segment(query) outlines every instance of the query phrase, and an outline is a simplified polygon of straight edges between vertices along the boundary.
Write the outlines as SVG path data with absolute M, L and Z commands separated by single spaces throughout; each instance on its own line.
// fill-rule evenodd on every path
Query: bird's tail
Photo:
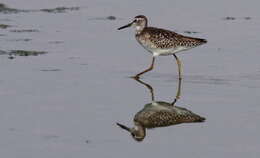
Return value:
M 206 39 L 196 38 L 196 40 L 200 42 L 202 44 L 208 43 L 207 42 L 207 40 Z
M 195 121 L 196 122 L 203 122 L 207 119 L 206 118 L 199 116 L 198 116 Z

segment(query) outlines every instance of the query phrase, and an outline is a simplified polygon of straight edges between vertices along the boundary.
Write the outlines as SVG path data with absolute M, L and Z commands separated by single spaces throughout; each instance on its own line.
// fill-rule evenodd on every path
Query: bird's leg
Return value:
M 136 81 L 142 84 L 148 88 L 150 92 L 152 100 L 153 102 L 154 100 L 154 91 L 152 86 L 147 83 L 146 83 L 143 81 L 139 79 L 135 78 L 134 78 Z
M 145 73 L 152 70 L 154 66 L 155 58 L 154 56 L 152 59 L 152 63 L 149 68 L 135 75 L 133 78 L 138 79 L 140 78 L 138 77 Z
M 181 93 L 181 84 L 182 80 L 180 78 L 178 82 L 178 87 L 175 99 L 174 100 L 171 104 L 171 105 L 175 105 L 175 104 L 180 97 Z
M 172 55 L 175 57 L 178 67 L 179 79 L 180 81 L 182 79 L 181 66 L 181 62 L 175 54 Z

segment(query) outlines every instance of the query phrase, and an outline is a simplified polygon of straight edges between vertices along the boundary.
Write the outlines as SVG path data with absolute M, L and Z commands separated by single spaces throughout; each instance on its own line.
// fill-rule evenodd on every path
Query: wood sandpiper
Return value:
M 206 43 L 208 41 L 204 39 L 203 39 L 185 36 L 176 33 L 172 31 L 167 30 L 153 27 L 148 27 L 148 22 L 147 18 L 143 15 L 137 15 L 132 22 L 126 25 L 119 28 L 117 29 L 119 30 L 132 26 L 136 27 L 135 28 L 135 36 L 137 41 L 147 50 L 153 55 L 152 62 L 152 63 L 149 68 L 137 74 L 132 78 L 134 78 L 138 79 L 141 75 L 153 69 L 155 60 L 155 57 L 160 56 L 173 55 L 175 58 L 177 62 L 178 67 L 179 79 L 183 78 L 182 77 L 181 68 L 181 63 L 177 56 L 176 57 L 175 53 L 193 48 Z

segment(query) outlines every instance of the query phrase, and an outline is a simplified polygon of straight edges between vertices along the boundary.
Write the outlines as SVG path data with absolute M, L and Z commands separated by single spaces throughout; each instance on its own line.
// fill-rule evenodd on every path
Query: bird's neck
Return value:
M 135 34 L 137 35 L 141 34 L 141 33 L 145 28 L 145 26 L 136 26 L 135 29 Z
M 138 138 L 143 139 L 146 135 L 146 131 L 145 127 L 144 127 L 138 123 L 136 122 L 135 121 L 134 132 L 135 134 Z

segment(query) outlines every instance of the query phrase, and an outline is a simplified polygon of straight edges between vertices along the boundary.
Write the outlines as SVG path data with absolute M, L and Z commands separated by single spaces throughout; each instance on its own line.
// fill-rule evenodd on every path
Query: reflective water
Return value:
M 91 157 L 95 158 L 106 157 L 162 157 L 162 156 L 211 158 L 228 157 L 244 158 L 245 157 L 258 158 L 260 145 L 259 134 L 260 109 L 259 102 L 260 87 L 259 36 L 260 17 L 258 0 L 242 1 L 244 0 L 192 1 L 179 0 L 173 1 L 127 1 L 117 0 L 113 1 L 59 0 L 2 0 L 1 3 L 12 9 L 27 11 L 7 14 L 0 12 L 0 29 L 0 97 L 1 101 L 0 110 L 0 154 L 6 158 L 24 158 L 33 157 L 42 158 Z M 116 121 L 128 125 L 132 124 L 132 117 L 147 103 L 151 103 L 151 97 L 147 90 L 134 80 L 129 77 L 148 67 L 151 60 L 150 54 L 140 47 L 134 38 L 134 31 L 130 29 L 126 31 L 117 31 L 116 29 L 133 17 L 142 13 L 148 17 L 150 25 L 176 31 L 183 34 L 208 39 L 208 44 L 177 55 L 183 63 L 183 78 L 182 95 L 176 104 L 208 119 L 204 123 L 194 124 L 184 124 L 151 130 L 140 144 L 136 142 L 117 126 Z M 144 75 L 142 80 L 152 85 L 157 94 L 155 100 L 159 99 L 169 103 L 173 101 L 178 85 L 177 65 L 173 57 L 159 57 L 156 61 L 156 66 L 154 70 Z M 36 56 L 11 54 L 11 51 L 21 52 L 47 52 Z M 79 9 L 60 12 L 45 12 L 40 10 L 52 10 L 56 8 L 75 8 Z
M 130 128 L 122 124 L 118 123 L 116 124 L 120 127 L 125 130 L 129 132 L 135 140 L 139 141 L 143 141 L 146 135 L 146 128 L 151 129 L 149 128 L 163 127 L 185 123 L 204 122 L 205 118 L 200 116 L 185 108 L 176 106 L 177 100 L 179 99 L 181 90 L 181 80 L 179 80 L 178 85 L 177 93 L 175 98 L 173 102 L 171 103 L 166 102 L 162 101 L 158 101 L 154 100 L 154 91 L 152 86 L 139 79 L 136 79 L 136 81 L 142 84 L 148 88 L 151 94 L 151 98 L 152 102 L 145 105 L 143 109 L 136 113 L 133 120 L 134 122 L 134 127 Z

